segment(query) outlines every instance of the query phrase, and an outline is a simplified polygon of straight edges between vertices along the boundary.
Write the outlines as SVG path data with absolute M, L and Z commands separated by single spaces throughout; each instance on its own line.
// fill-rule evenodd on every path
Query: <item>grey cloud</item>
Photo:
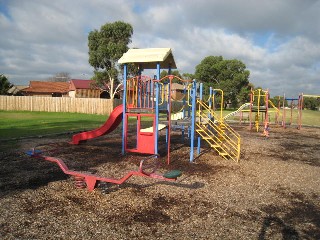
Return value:
M 25 1 L 12 0 L 7 2 L 10 18 L 0 14 L 0 29 L 3 37 L 0 38 L 0 72 L 8 74 L 15 83 L 26 83 L 31 79 L 39 79 L 49 77 L 58 72 L 64 71 L 70 73 L 72 77 L 81 77 L 81 73 L 91 74 L 92 70 L 88 63 L 87 35 L 89 31 L 100 28 L 104 23 L 120 20 L 132 23 L 134 31 L 132 47 L 146 48 L 151 47 L 172 47 L 178 67 L 181 72 L 193 72 L 196 65 L 205 57 L 211 55 L 221 55 L 228 59 L 236 58 L 242 60 L 251 72 L 251 80 L 255 85 L 271 89 L 273 94 L 280 94 L 284 91 L 293 94 L 301 91 L 316 94 L 319 88 L 319 77 L 320 56 L 318 43 L 320 39 L 319 18 L 320 1 L 280 0 L 263 1 L 241 0 L 211 1 L 199 0 L 195 2 L 190 0 L 180 1 L 156 1 L 138 0 L 134 1 L 112 0 L 45 1 L 41 0 Z M 263 39 L 262 43 L 258 41 L 258 37 Z

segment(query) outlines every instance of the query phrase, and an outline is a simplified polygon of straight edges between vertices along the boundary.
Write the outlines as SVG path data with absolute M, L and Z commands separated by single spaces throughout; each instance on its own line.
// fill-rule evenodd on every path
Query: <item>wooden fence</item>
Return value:
M 122 100 L 118 99 L 110 100 L 112 99 L 89 98 L 79 98 L 57 97 L 46 97 L 24 96 L 0 96 L 0 110 L 15 111 L 34 111 L 57 112 L 70 112 L 91 114 L 95 114 L 108 115 L 112 112 L 113 108 L 121 104 Z

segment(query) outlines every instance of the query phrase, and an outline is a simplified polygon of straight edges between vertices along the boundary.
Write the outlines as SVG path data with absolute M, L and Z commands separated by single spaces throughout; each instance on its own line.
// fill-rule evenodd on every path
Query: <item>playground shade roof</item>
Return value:
M 127 63 L 133 63 L 137 65 L 142 65 L 143 70 L 144 69 L 156 69 L 157 67 L 157 63 L 160 63 L 160 68 L 163 69 L 168 69 L 170 65 L 172 69 L 177 69 L 174 59 L 171 49 L 172 48 L 149 48 L 147 49 L 130 49 L 120 58 L 118 62 L 122 64 Z

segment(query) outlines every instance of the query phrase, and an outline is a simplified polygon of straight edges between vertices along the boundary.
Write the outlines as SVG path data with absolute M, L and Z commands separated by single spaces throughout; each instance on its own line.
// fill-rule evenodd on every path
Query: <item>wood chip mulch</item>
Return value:
M 102 183 L 92 192 L 74 187 L 73 179 L 65 175 L 55 164 L 38 159 L 28 157 L 24 152 L 38 144 L 44 144 L 41 148 L 52 154 L 65 160 L 70 168 L 81 171 L 87 171 L 107 177 L 120 178 L 129 171 L 138 169 L 138 163 L 144 156 L 129 154 L 121 156 L 121 137 L 117 132 L 76 146 L 69 144 L 70 136 L 60 136 L 56 138 L 24 139 L 18 142 L 19 147 L 0 153 L 0 239 L 7 239 L 320 239 L 320 128 L 303 128 L 299 130 L 292 128 L 284 129 L 277 127 L 271 127 L 270 137 L 266 140 L 260 133 L 249 131 L 247 126 L 234 125 L 234 127 L 242 136 L 242 150 L 240 163 L 224 160 L 203 144 L 202 152 L 194 163 L 189 163 L 189 148 L 186 139 L 184 144 L 180 134 L 172 136 L 171 165 L 162 164 L 158 171 L 162 173 L 168 170 L 179 169 L 184 173 L 175 183 L 140 177 L 133 177 L 120 186 Z M 167 157 L 163 156 L 160 161 L 165 162 Z

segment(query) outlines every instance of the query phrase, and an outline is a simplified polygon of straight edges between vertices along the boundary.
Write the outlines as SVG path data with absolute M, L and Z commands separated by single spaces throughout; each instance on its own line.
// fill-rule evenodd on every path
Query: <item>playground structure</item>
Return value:
M 250 98 L 250 110 L 249 114 L 250 124 L 250 130 L 252 130 L 253 126 L 253 121 L 256 130 L 258 133 L 260 126 L 260 117 L 262 122 L 266 123 L 269 122 L 269 117 L 268 113 L 269 109 L 269 98 L 269 91 L 267 90 L 257 89 L 255 90 L 251 89 Z M 254 121 L 253 119 L 253 113 L 255 113 Z
M 274 113 L 275 117 L 275 121 L 273 122 L 277 125 L 280 125 L 285 128 L 293 123 L 293 113 L 292 115 L 294 105 L 293 102 L 298 101 L 297 107 L 298 111 L 297 125 L 299 130 L 301 128 L 302 114 L 301 109 L 302 111 L 302 98 L 300 94 L 298 98 L 286 98 L 284 93 L 281 107 L 281 101 L 279 96 L 278 103 L 278 107 L 276 107 L 274 103 L 269 99 L 270 95 L 269 90 L 256 89 L 256 90 L 251 89 L 250 100 L 250 112 L 249 116 L 250 120 L 250 129 L 254 128 L 253 127 L 253 121 L 256 131 L 258 132 L 261 125 L 264 126 L 264 135 L 266 135 L 266 129 L 269 129 L 269 125 L 271 121 L 270 116 L 271 113 Z M 285 102 L 290 100 L 290 120 L 291 121 L 287 122 L 286 117 L 286 111 Z M 254 122 L 253 119 L 253 113 L 255 113 Z
M 102 181 L 117 184 L 121 184 L 133 175 L 148 177 L 169 181 L 175 180 L 182 174 L 177 169 L 163 175 L 155 174 L 156 166 L 149 172 L 145 172 L 143 163 L 149 159 L 159 157 L 159 146 L 165 146 L 166 150 L 167 164 L 170 164 L 171 140 L 171 132 L 180 129 L 183 135 L 187 131 L 190 150 L 189 162 L 193 162 L 195 158 L 195 143 L 197 143 L 197 154 L 200 154 L 201 140 L 203 140 L 224 159 L 230 159 L 238 162 L 240 157 L 240 135 L 227 124 L 222 116 L 222 105 L 220 110 L 220 114 L 216 114 L 214 110 L 214 99 L 217 92 L 221 92 L 223 104 L 223 90 L 210 88 L 209 100 L 203 100 L 203 87 L 201 83 L 198 90 L 196 80 L 185 80 L 170 74 L 172 68 L 177 68 L 170 48 L 160 48 L 158 49 L 129 49 L 118 62 L 123 65 L 124 78 L 123 87 L 123 103 L 114 109 L 105 123 L 100 127 L 90 131 L 77 134 L 72 137 L 72 144 L 78 144 L 84 141 L 108 134 L 114 130 L 122 123 L 122 155 L 129 153 L 137 153 L 149 155 L 140 162 L 139 171 L 131 171 L 122 178 L 117 180 L 75 171 L 70 171 L 63 160 L 45 155 L 34 148 L 28 153 L 33 157 L 56 163 L 66 174 L 77 177 L 79 181 L 85 182 L 89 191 L 93 190 L 98 181 Z M 173 83 L 178 83 L 183 86 L 179 103 L 181 106 L 179 111 L 174 112 L 172 106 L 176 96 L 173 96 Z M 133 63 L 140 71 L 139 76 L 127 79 L 127 65 Z M 156 69 L 155 79 L 141 75 L 141 69 Z M 160 71 L 164 68 L 168 69 L 169 75 L 160 79 Z M 159 136 L 161 130 L 165 131 L 165 140 Z M 132 125 L 134 121 L 134 127 L 128 125 Z
M 242 117 L 244 112 L 249 112 L 250 131 L 255 127 L 257 133 L 262 125 L 265 131 L 267 125 L 268 125 L 268 129 L 271 122 L 270 116 L 274 112 L 274 124 L 286 128 L 292 125 L 294 125 L 300 130 L 302 126 L 302 113 L 303 107 L 304 97 L 320 98 L 320 95 L 299 94 L 297 98 L 289 98 L 284 94 L 282 99 L 278 96 L 278 102 L 277 107 L 269 98 L 269 90 L 256 89 L 256 90 L 251 89 L 250 98 L 250 102 L 242 105 L 235 111 L 230 113 L 223 118 L 226 119 L 236 114 L 240 113 L 240 124 L 242 121 Z M 297 110 L 297 114 L 296 124 L 294 124 L 294 117 L 293 110 L 295 109 Z M 287 110 L 290 110 L 289 117 L 287 115 Z M 249 109 L 246 108 L 249 107 Z
M 282 116 L 283 116 L 282 120 L 282 124 L 283 128 L 287 128 L 288 126 L 293 124 L 293 110 L 295 106 L 296 105 L 298 111 L 297 122 L 297 129 L 301 129 L 302 123 L 302 118 L 303 100 L 303 95 L 301 94 L 297 97 L 299 98 L 286 98 L 286 97 L 284 93 L 282 107 L 283 108 L 283 112 Z M 289 101 L 290 102 L 289 107 L 290 105 L 290 119 L 288 123 L 287 121 L 286 112 L 285 101 Z M 295 103 L 293 102 L 297 102 L 297 104 L 293 104 Z M 279 103 L 280 105 L 280 100 Z
M 320 95 L 316 95 L 306 94 L 301 93 L 299 96 L 298 109 L 299 109 L 298 122 L 298 129 L 301 129 L 302 125 L 302 110 L 304 107 L 304 97 L 307 97 L 320 99 Z
M 199 94 L 197 94 L 197 85 L 196 80 L 185 80 L 173 75 L 168 75 L 160 80 L 160 72 L 162 67 L 167 67 L 170 73 L 172 68 L 175 68 L 175 63 L 170 49 L 157 49 L 154 51 L 165 51 L 159 61 L 160 54 L 154 58 L 153 49 L 130 49 L 118 62 L 124 64 L 124 76 L 123 115 L 122 150 L 123 155 L 129 152 L 134 152 L 152 154 L 159 154 L 159 130 L 165 129 L 166 135 L 165 145 L 167 150 L 167 164 L 170 164 L 170 157 L 171 131 L 174 129 L 181 129 L 182 133 L 188 132 L 190 147 L 190 162 L 194 161 L 194 152 L 196 135 L 198 135 L 197 154 L 200 152 L 201 139 L 205 140 L 210 146 L 218 152 L 220 156 L 238 161 L 240 154 L 240 138 L 218 115 L 217 117 L 212 108 L 212 100 L 216 92 L 211 90 L 208 105 L 202 100 L 202 86 L 200 83 Z M 140 69 L 156 69 L 156 79 L 141 76 L 141 75 L 127 80 L 127 64 L 133 63 Z M 172 88 L 173 82 L 177 82 L 184 87 L 184 97 L 180 98 L 182 106 L 179 112 L 172 112 Z M 136 118 L 136 130 L 130 134 L 128 123 L 129 118 Z M 150 127 L 145 128 L 141 127 L 143 118 L 149 118 Z M 129 147 L 129 135 L 135 136 L 135 143 Z M 218 122 L 216 123 L 211 120 L 212 116 Z

